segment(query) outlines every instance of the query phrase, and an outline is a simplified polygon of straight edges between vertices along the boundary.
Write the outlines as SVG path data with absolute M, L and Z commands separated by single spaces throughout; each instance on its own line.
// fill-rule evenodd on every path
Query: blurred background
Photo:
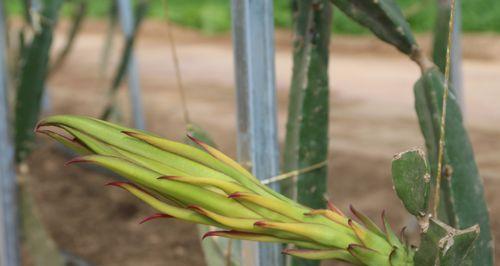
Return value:
M 384 208 L 391 223 L 398 229 L 409 222 L 409 218 L 393 191 L 390 176 L 390 164 L 393 154 L 410 148 L 424 146 L 413 105 L 413 85 L 420 75 L 419 68 L 393 48 L 383 43 L 335 9 L 330 50 L 330 94 L 329 195 L 338 206 L 347 211 L 350 203 L 376 219 Z M 168 31 L 174 35 L 187 105 L 192 120 L 209 132 L 221 150 L 236 157 L 236 108 L 233 48 L 231 38 L 231 2 L 227 0 L 168 0 L 168 15 L 161 1 L 151 0 L 134 37 L 134 47 L 146 129 L 171 139 L 182 140 L 185 133 L 182 106 Z M 25 164 L 30 174 L 29 191 L 36 203 L 38 215 L 49 235 L 60 248 L 95 265 L 205 265 L 195 226 L 178 221 L 155 221 L 142 225 L 137 224 L 142 218 L 151 214 L 150 208 L 119 190 L 102 187 L 114 177 L 95 169 L 76 166 L 63 166 L 69 157 L 66 151 L 40 136 L 35 151 L 28 156 Z M 496 0 L 464 0 L 461 5 L 463 33 L 462 37 L 464 114 L 484 182 L 495 238 L 500 236 L 500 197 L 500 109 L 498 104 L 500 97 L 500 2 Z M 109 99 L 109 92 L 127 44 L 110 1 L 88 0 L 86 4 L 81 26 L 67 55 L 58 69 L 49 75 L 46 87 L 43 114 L 72 114 L 100 116 Z M 279 138 L 282 146 L 284 138 L 288 98 L 292 72 L 292 15 L 290 1 L 276 0 L 274 6 L 276 32 L 275 37 L 276 78 Z M 436 0 L 398 0 L 417 35 L 417 39 L 426 52 L 431 53 L 437 10 Z M 22 1 L 2 0 L 8 17 L 9 55 L 17 53 L 18 33 L 25 25 Z M 65 4 L 55 31 L 51 52 L 54 58 L 65 48 L 78 10 L 74 5 Z M 112 120 L 133 126 L 127 83 L 123 82 L 117 89 L 116 103 L 119 108 Z M 33 265 L 25 248 L 26 265 Z M 496 258 L 500 260 L 500 251 L 496 251 Z

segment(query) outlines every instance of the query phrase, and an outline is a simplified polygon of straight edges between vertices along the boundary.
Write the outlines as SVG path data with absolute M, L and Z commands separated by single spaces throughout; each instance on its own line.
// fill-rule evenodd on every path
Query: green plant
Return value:
M 412 149 L 394 156 L 392 167 L 392 173 L 395 190 L 408 211 L 410 213 L 416 217 L 422 230 L 420 245 L 415 255 L 414 260 L 414 265 L 467 265 L 471 263 L 471 251 L 474 247 L 474 241 L 479 237 L 479 226 L 475 225 L 464 230 L 457 230 L 445 224 L 429 215 L 429 204 L 430 184 L 431 180 L 429 168 L 424 152 L 419 149 Z
M 88 3 L 87 1 L 79 0 L 74 2 L 70 1 L 69 3 L 73 9 L 72 15 L 71 17 L 72 19 L 70 28 L 67 34 L 67 38 L 64 46 L 55 59 L 51 66 L 50 70 L 50 74 L 54 74 L 63 66 L 65 61 L 73 46 L 76 38 L 81 29 L 87 13 Z
M 208 232 L 204 237 L 216 236 L 266 242 L 291 243 L 302 249 L 285 249 L 285 254 L 308 259 L 336 259 L 363 265 L 413 265 L 414 250 L 402 241 L 398 239 L 384 218 L 384 231 L 374 224 L 370 219 L 352 208 L 352 212 L 361 220 L 361 224 L 349 218 L 330 203 L 330 209 L 311 209 L 295 202 L 275 192 L 262 184 L 241 166 L 219 151 L 196 139 L 192 138 L 203 150 L 161 138 L 143 131 L 135 130 L 92 118 L 76 116 L 52 116 L 41 121 L 37 127 L 36 132 L 44 133 L 83 155 L 68 163 L 92 163 L 108 168 L 133 182 L 113 182 L 109 185 L 121 187 L 148 204 L 161 213 L 148 217 L 144 221 L 159 218 L 173 217 L 195 223 L 215 226 L 227 230 Z
M 453 92 L 447 97 L 447 83 L 437 68 L 426 58 L 413 37 L 411 30 L 398 6 L 391 0 L 331 0 L 337 7 L 386 42 L 390 43 L 417 63 L 422 71 L 422 76 L 415 86 L 415 102 L 421 128 L 426 141 L 427 157 L 422 151 L 412 150 L 396 155 L 392 166 L 395 189 L 407 210 L 419 221 L 422 236 L 420 247 L 416 249 L 396 237 L 384 218 L 382 230 L 367 217 L 352 209 L 360 223 L 353 221 L 331 204 L 328 209 L 321 209 L 320 193 L 309 195 L 308 191 L 313 185 L 320 192 L 325 190 L 326 169 L 322 168 L 299 176 L 299 190 L 299 204 L 263 185 L 241 166 L 211 146 L 192 137 L 198 148 L 166 140 L 146 132 L 128 128 L 91 118 L 72 116 L 56 116 L 45 119 L 37 126 L 37 131 L 48 135 L 83 155 L 70 163 L 85 162 L 101 165 L 129 179 L 133 183 L 113 182 L 109 184 L 125 189 L 160 212 L 143 220 L 173 217 L 200 224 L 214 226 L 226 230 L 208 232 L 203 237 L 218 236 L 237 239 L 293 244 L 300 249 L 286 249 L 283 253 L 306 259 L 336 259 L 363 265 L 492 265 L 491 231 L 481 183 L 471 148 Z M 296 3 L 298 18 L 296 26 L 297 39 L 294 59 L 295 63 L 285 161 L 287 170 L 295 170 L 325 161 L 327 145 L 327 78 L 326 71 L 328 50 L 330 10 L 327 3 L 305 1 Z M 120 82 L 119 73 L 126 68 L 120 66 L 112 91 L 116 90 Z M 125 49 L 122 65 L 127 61 L 127 49 L 132 49 L 133 37 Z M 433 218 L 434 208 L 439 205 L 439 210 Z M 430 197 L 431 188 L 435 188 L 434 197 Z M 449 129 L 444 132 L 444 122 Z M 311 182 L 310 177 L 319 177 Z M 307 129 L 317 125 L 315 130 Z
M 438 69 L 427 59 L 415 40 L 408 24 L 399 8 L 393 0 L 370 1 L 366 0 L 331 0 L 335 5 L 353 19 L 366 27 L 382 40 L 391 44 L 408 56 L 420 66 L 423 75 L 414 87 L 415 99 L 415 105 L 421 129 L 425 139 L 428 157 L 431 167 L 431 180 L 435 188 L 434 206 L 440 207 L 431 212 L 447 224 L 459 229 L 467 228 L 479 224 L 481 231 L 469 258 L 474 265 L 493 265 L 493 245 L 487 207 L 484 197 L 483 187 L 475 161 L 472 148 L 462 121 L 461 112 L 452 88 L 448 96 L 447 82 Z M 448 129 L 445 132 L 445 124 Z
M 301 1 L 293 1 L 294 33 L 293 71 L 291 88 L 289 96 L 288 116 L 284 155 L 284 171 L 288 172 L 314 165 L 321 165 L 318 169 L 297 175 L 293 180 L 281 183 L 281 188 L 285 193 L 299 202 L 313 208 L 324 208 L 324 196 L 326 191 L 328 146 L 329 96 L 328 69 L 330 36 L 332 17 L 332 6 L 328 0 L 316 1 L 309 0 Z M 298 260 L 294 259 L 292 265 L 318 265 L 318 262 Z
M 50 57 L 54 33 L 58 20 L 59 13 L 64 2 L 63 0 L 40 0 L 33 3 L 29 1 L 22 1 L 25 13 L 24 24 L 19 34 L 19 48 L 9 59 L 13 61 L 11 74 L 15 84 L 15 106 L 13 111 L 16 163 L 16 167 L 20 165 L 18 175 L 20 180 L 26 181 L 11 187 L 18 195 L 18 213 L 14 212 L 14 216 L 19 214 L 19 219 L 23 244 L 33 264 L 38 265 L 65 265 L 72 260 L 62 255 L 56 244 L 47 232 L 38 215 L 36 205 L 29 192 L 27 183 L 30 183 L 29 168 L 25 163 L 25 159 L 30 153 L 34 145 L 34 135 L 32 128 L 37 122 L 42 111 L 42 101 L 46 86 L 46 81 L 49 75 L 55 71 L 62 63 L 69 52 L 74 39 L 77 34 L 81 19 L 77 19 L 73 25 L 69 38 L 56 63 L 50 67 Z M 18 261 L 12 261 L 13 265 L 17 265 Z
M 16 160 L 21 161 L 25 158 L 33 146 L 34 134 L 31 130 L 39 118 L 41 107 L 41 101 L 45 86 L 45 80 L 48 73 L 49 57 L 53 36 L 53 31 L 57 21 L 59 10 L 63 2 L 62 0 L 43 0 L 43 8 L 38 17 L 44 17 L 34 24 L 34 35 L 28 45 L 20 48 L 22 64 L 19 71 L 19 79 L 16 92 L 15 117 L 15 138 Z
M 108 101 L 101 116 L 104 119 L 110 119 L 111 116 L 116 115 L 117 110 L 116 101 L 116 95 L 127 74 L 129 64 L 141 24 L 146 15 L 148 9 L 149 3 L 148 1 L 139 1 L 136 6 L 134 16 L 135 20 L 134 22 L 133 33 L 129 36 L 124 36 L 124 47 L 122 51 L 120 61 L 118 65 L 109 89 L 109 96 Z M 112 37 L 114 22 L 116 14 L 115 6 L 111 6 L 110 12 L 111 17 L 110 24 L 110 38 Z M 111 43 L 111 38 L 107 41 Z

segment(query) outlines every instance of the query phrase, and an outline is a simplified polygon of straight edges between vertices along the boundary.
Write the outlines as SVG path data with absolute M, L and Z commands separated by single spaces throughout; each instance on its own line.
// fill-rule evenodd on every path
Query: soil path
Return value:
M 385 208 L 392 223 L 397 229 L 411 221 L 394 195 L 390 178 L 390 162 L 393 154 L 415 146 L 423 146 L 413 106 L 412 86 L 419 76 L 419 71 L 413 63 L 387 46 L 370 37 L 340 37 L 334 36 L 330 71 L 331 85 L 331 103 L 330 196 L 345 211 L 350 203 L 376 219 Z M 51 143 L 43 140 L 29 162 L 33 175 L 32 190 L 40 206 L 42 217 L 50 232 L 62 247 L 89 260 L 97 265 L 204 265 L 195 227 L 178 221 L 156 221 L 140 226 L 136 222 L 153 211 L 123 192 L 101 186 L 114 177 L 85 168 L 62 166 L 67 157 Z M 231 155 L 235 155 L 235 107 L 231 43 L 229 36 L 206 37 L 185 29 L 175 28 L 182 71 L 187 91 L 189 108 L 193 120 L 210 132 L 222 150 Z M 465 57 L 464 64 L 466 95 L 466 120 L 484 180 L 496 239 L 500 238 L 500 183 L 500 109 L 497 104 L 500 97 L 500 38 L 489 36 L 466 36 L 464 44 Z M 99 71 L 99 60 L 106 27 L 101 22 L 88 22 L 66 64 L 53 78 L 50 83 L 53 113 L 98 115 L 102 109 L 111 71 Z M 149 22 L 144 25 L 139 39 L 137 52 L 143 89 L 148 128 L 169 138 L 181 139 L 183 135 L 182 115 L 164 24 Z M 277 77 L 280 135 L 283 140 L 288 90 L 291 72 L 290 32 L 279 32 L 277 36 Z M 56 47 L 60 47 L 65 25 L 60 30 Z M 115 64 L 120 50 L 116 49 L 111 63 Z M 425 45 L 430 40 L 422 36 L 421 40 Z M 126 96 L 123 92 L 122 102 L 126 103 Z

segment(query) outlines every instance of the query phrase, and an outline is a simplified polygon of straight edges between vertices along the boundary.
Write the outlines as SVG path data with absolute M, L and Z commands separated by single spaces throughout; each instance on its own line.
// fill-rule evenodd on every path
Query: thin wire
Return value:
M 175 74 L 180 96 L 183 113 L 183 118 L 186 125 L 191 124 L 189 113 L 187 106 L 187 100 L 184 87 L 180 69 L 176 46 L 174 36 L 172 30 L 171 24 L 169 20 L 167 0 L 162 1 L 165 14 L 165 19 L 167 26 L 167 31 L 170 47 L 171 53 L 173 60 L 175 70 Z
M 191 124 L 191 122 L 187 105 L 187 98 L 185 93 L 185 89 L 183 83 L 177 51 L 174 36 L 168 14 L 168 9 L 167 0 L 162 0 L 165 15 L 165 19 L 167 26 L 167 30 L 168 38 L 171 50 L 171 55 L 173 59 L 174 66 L 175 72 L 179 93 L 181 100 L 181 105 L 183 112 L 183 119 L 185 124 L 188 129 Z M 226 254 L 222 251 L 223 249 L 220 243 L 216 239 L 212 238 L 213 243 L 217 249 L 224 258 L 225 256 L 227 266 L 233 265 L 231 252 L 232 250 L 232 241 L 230 238 L 228 241 L 228 245 L 226 249 Z
M 440 127 L 440 136 L 439 141 L 438 160 L 437 173 L 434 200 L 433 216 L 436 218 L 440 200 L 440 186 L 442 178 L 443 164 L 444 151 L 445 143 L 445 133 L 446 117 L 447 101 L 449 92 L 450 70 L 450 54 L 452 42 L 452 36 L 454 28 L 455 16 L 455 0 L 451 0 L 450 9 L 449 29 L 448 34 L 448 40 L 446 54 L 445 78 L 444 83 L 444 92 L 442 102 L 442 111 Z
M 327 161 L 326 160 L 319 163 L 303 168 L 295 170 L 282 174 L 265 179 L 260 182 L 263 184 L 268 184 L 277 182 L 290 178 L 306 173 L 319 169 L 327 165 Z

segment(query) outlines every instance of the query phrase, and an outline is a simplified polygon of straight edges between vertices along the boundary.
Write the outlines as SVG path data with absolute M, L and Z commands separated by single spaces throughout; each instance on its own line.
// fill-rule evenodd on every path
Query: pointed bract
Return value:
M 152 220 L 163 218 L 173 218 L 173 216 L 166 214 L 161 213 L 157 213 L 147 217 L 140 221 L 139 224 L 142 224 Z

